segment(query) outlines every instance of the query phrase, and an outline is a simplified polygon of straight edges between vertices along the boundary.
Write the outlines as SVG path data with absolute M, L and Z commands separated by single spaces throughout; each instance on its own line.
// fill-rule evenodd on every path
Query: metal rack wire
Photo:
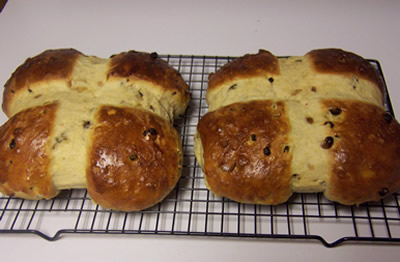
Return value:
M 333 247 L 345 242 L 400 243 L 400 193 L 396 193 L 377 203 L 369 203 L 358 207 L 341 205 L 328 201 L 320 194 L 294 194 L 287 203 L 276 206 L 263 206 L 237 203 L 224 198 L 217 197 L 208 191 L 204 183 L 202 170 L 197 163 L 193 151 L 194 143 L 193 139 L 198 121 L 207 111 L 205 96 L 208 74 L 213 72 L 232 59 L 231 57 L 205 56 L 164 55 L 160 56 L 180 72 L 189 85 L 192 96 L 192 101 L 185 115 L 174 124 L 182 136 L 184 155 L 183 174 L 176 187 L 163 202 L 144 211 L 127 213 L 107 210 L 92 203 L 85 190 L 76 190 L 64 191 L 56 199 L 35 201 L 0 196 L 0 233 L 31 233 L 36 234 L 48 240 L 55 240 L 66 233 L 113 234 L 144 234 L 229 237 L 240 238 L 317 240 L 327 247 Z M 389 97 L 387 94 L 387 110 L 393 113 Z M 378 61 L 370 60 L 379 70 L 383 74 Z

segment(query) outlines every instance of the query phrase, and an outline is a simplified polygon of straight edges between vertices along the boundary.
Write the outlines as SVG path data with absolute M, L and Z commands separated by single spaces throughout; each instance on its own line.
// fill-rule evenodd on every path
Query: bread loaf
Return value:
M 196 157 L 204 172 L 207 187 L 217 195 L 226 197 L 239 202 L 262 204 L 277 204 L 285 202 L 294 192 L 322 192 L 327 199 L 347 205 L 359 204 L 370 201 L 377 201 L 400 189 L 400 125 L 391 114 L 385 111 L 384 100 L 385 90 L 383 81 L 375 68 L 366 60 L 355 54 L 337 49 L 323 49 L 312 51 L 301 57 L 286 57 L 278 58 L 269 52 L 262 50 L 257 54 L 245 55 L 226 64 L 215 73 L 210 75 L 206 98 L 210 111 L 199 121 L 195 138 L 195 151 Z
M 86 188 L 93 201 L 106 208 L 125 211 L 141 210 L 160 202 L 174 187 L 180 176 L 182 165 L 182 152 L 180 139 L 172 124 L 175 117 L 184 113 L 190 97 L 187 85 L 177 71 L 155 54 L 130 51 L 115 55 L 108 59 L 85 55 L 74 49 L 47 50 L 35 57 L 27 59 L 12 75 L 5 85 L 3 97 L 3 110 L 10 119 L 0 129 L 0 190 L 3 194 L 30 199 L 52 199 L 63 189 Z

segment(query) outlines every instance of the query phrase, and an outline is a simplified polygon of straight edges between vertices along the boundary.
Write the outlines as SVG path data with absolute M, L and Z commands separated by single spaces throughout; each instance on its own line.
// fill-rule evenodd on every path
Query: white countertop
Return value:
M 400 78 L 399 69 L 400 53 L 398 49 L 400 45 L 400 1 L 254 1 L 105 1 L 71 1 L 41 0 L 33 1 L 9 0 L 0 16 L 0 82 L 4 83 L 17 66 L 29 57 L 51 48 L 73 47 L 86 54 L 107 57 L 112 54 L 132 49 L 166 54 L 240 56 L 246 53 L 255 53 L 261 48 L 269 50 L 277 55 L 302 55 L 314 48 L 336 47 L 355 52 L 364 57 L 380 60 L 395 112 L 400 112 Z M 52 243 L 34 235 L 2 234 L 0 238 L 1 261 L 39 261 L 45 258 L 60 261 L 110 261 L 114 260 L 123 261 L 139 260 L 146 261 L 255 261 L 310 261 L 322 259 L 326 261 L 399 261 L 400 245 L 346 244 L 330 249 L 315 241 L 256 240 L 191 237 L 124 235 L 93 235 L 67 234 Z M 6 117 L 1 112 L 0 123 L 6 122 Z

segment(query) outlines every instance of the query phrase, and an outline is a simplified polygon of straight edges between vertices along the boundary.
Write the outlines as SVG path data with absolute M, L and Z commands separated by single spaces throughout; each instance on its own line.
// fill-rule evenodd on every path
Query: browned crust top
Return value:
M 55 50 L 47 50 L 32 58 L 28 58 L 25 62 L 16 69 L 8 81 L 6 82 L 3 94 L 3 111 L 7 113 L 6 104 L 18 90 L 26 88 L 28 89 L 30 85 L 36 83 L 36 82 L 70 78 L 76 61 L 81 54 L 80 52 L 74 49 L 57 49 Z
M 309 52 L 306 56 L 310 57 L 313 64 L 315 70 L 322 73 L 343 74 L 350 75 L 365 79 L 375 83 L 384 96 L 384 84 L 382 79 L 377 71 L 371 64 L 369 61 L 356 54 L 339 49 L 317 49 Z
M 127 211 L 141 210 L 159 202 L 173 189 L 180 175 L 182 160 L 180 141 L 176 130 L 165 120 L 149 112 L 138 109 L 120 108 L 109 106 L 102 106 L 97 113 L 95 129 L 91 139 L 93 143 L 89 152 L 89 163 L 87 171 L 87 181 L 88 193 L 95 202 L 106 208 Z
M 324 100 L 323 103 L 327 111 L 333 108 L 341 108 L 341 113 L 333 122 L 334 126 L 331 130 L 331 136 L 335 138 L 332 150 L 332 173 L 329 178 L 327 191 L 325 193 L 329 199 L 345 204 L 358 204 L 369 201 L 376 201 L 400 189 L 400 126 L 398 122 L 387 113 L 377 106 L 355 101 Z
M 13 195 L 16 193 L 22 193 L 30 198 L 35 199 L 45 198 L 50 199 L 56 196 L 58 192 L 54 185 L 49 171 L 50 157 L 47 149 L 50 142 L 51 144 L 51 134 L 54 123 L 55 114 L 57 109 L 57 104 L 50 104 L 52 105 L 40 106 L 19 112 L 7 121 L 0 129 L 0 145 L 2 154 L 0 154 L 0 191 L 7 195 Z
M 287 201 L 291 194 L 290 182 L 291 176 L 290 163 L 292 156 L 288 140 L 288 134 L 290 129 L 283 102 L 274 103 L 270 101 L 253 101 L 249 103 L 236 103 L 206 114 L 199 122 L 198 129 L 204 152 L 204 168 L 206 180 L 209 187 L 215 194 L 227 197 L 233 200 L 241 202 L 265 204 L 277 204 Z
M 215 73 L 211 73 L 209 76 L 208 90 L 211 90 L 215 88 L 225 82 L 231 81 L 237 78 L 242 78 L 258 76 L 278 75 L 280 72 L 278 61 L 276 57 L 268 51 L 263 50 L 259 50 L 258 54 L 247 54 L 239 58 L 233 60 L 223 66 Z
M 165 61 L 158 57 L 157 53 L 148 53 L 133 51 L 129 51 L 118 54 L 111 57 L 109 69 L 106 76 L 111 79 L 115 77 L 120 78 L 128 78 L 132 77 L 141 79 L 152 82 L 157 85 L 161 86 L 166 89 L 176 91 L 185 97 L 189 98 L 188 86 L 183 79 L 177 70 L 172 67 Z

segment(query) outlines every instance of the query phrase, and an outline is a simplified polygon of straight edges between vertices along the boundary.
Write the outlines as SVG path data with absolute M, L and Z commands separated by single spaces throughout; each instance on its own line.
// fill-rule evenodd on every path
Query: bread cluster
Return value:
M 264 50 L 235 59 L 210 75 L 206 98 L 210 110 L 199 121 L 195 138 L 195 155 L 204 172 L 205 183 L 212 192 L 239 202 L 273 205 L 286 202 L 294 192 L 322 192 L 328 200 L 349 205 L 379 200 L 400 189 L 400 125 L 392 115 L 385 110 L 385 86 L 377 70 L 366 60 L 355 54 L 337 49 L 312 50 L 304 56 L 278 57 Z M 142 210 L 162 201 L 175 186 L 181 174 L 183 158 L 181 140 L 172 124 L 176 116 L 184 113 L 190 98 L 188 87 L 178 72 L 154 53 L 124 52 L 106 59 L 85 55 L 74 49 L 47 50 L 26 61 L 17 68 L 5 85 L 2 109 L 10 119 L 0 127 L 0 192 L 7 195 L 29 199 L 52 199 L 63 189 L 86 188 L 93 201 L 105 208 L 126 211 Z
M 384 83 L 376 69 L 366 60 L 355 54 L 337 49 L 312 50 L 304 56 L 277 57 L 267 51 L 261 50 L 256 54 L 249 54 L 229 62 L 215 73 L 210 75 L 206 97 L 209 108 L 209 112 L 203 116 L 199 122 L 195 139 L 195 151 L 196 157 L 204 172 L 207 187 L 217 195 L 226 197 L 239 202 L 261 204 L 277 204 L 285 202 L 294 192 L 322 192 L 327 199 L 348 205 L 359 204 L 369 201 L 377 201 L 400 189 L 400 125 L 390 113 L 386 112 L 384 103 L 385 93 Z
M 85 55 L 74 49 L 47 50 L 32 58 L 27 59 L 12 75 L 5 85 L 3 96 L 3 110 L 10 119 L 0 129 L 0 191 L 4 194 L 29 199 L 52 199 L 63 189 L 86 188 L 93 201 L 106 208 L 127 211 L 141 210 L 160 202 L 174 187 L 180 176 L 182 167 L 182 151 L 180 137 L 172 125 L 174 118 L 184 113 L 190 97 L 187 85 L 177 71 L 155 54 L 131 51 L 118 54 L 106 59 Z

